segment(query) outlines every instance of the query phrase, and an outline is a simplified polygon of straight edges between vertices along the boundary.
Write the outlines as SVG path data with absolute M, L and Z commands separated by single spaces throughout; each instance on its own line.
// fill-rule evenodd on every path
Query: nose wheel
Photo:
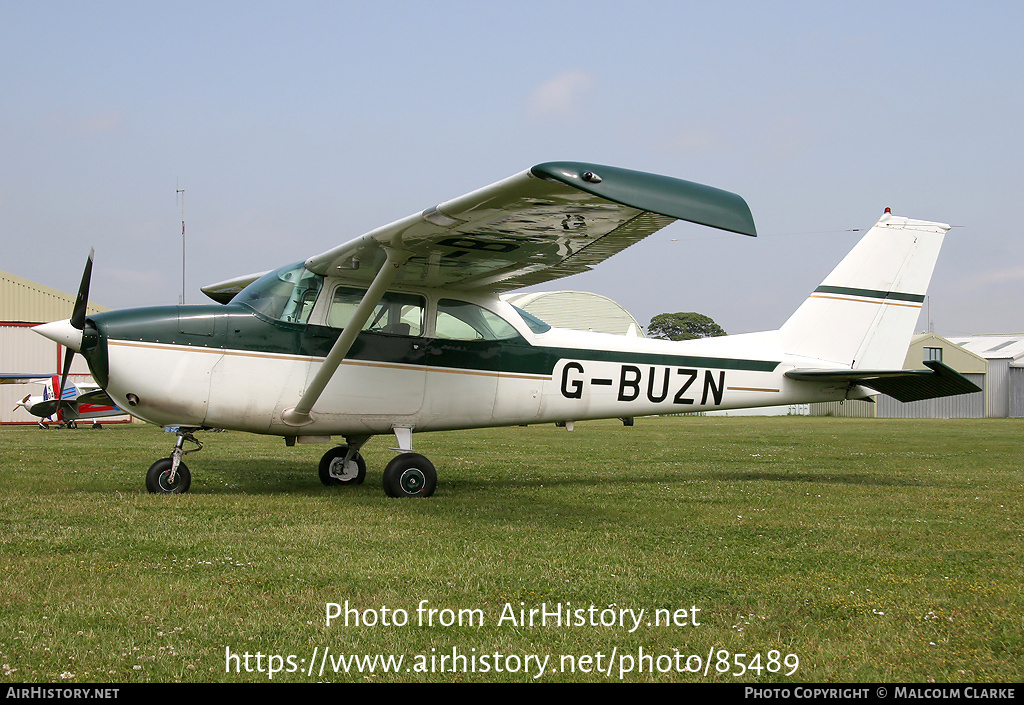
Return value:
M 178 428 L 175 446 L 170 457 L 160 459 L 150 466 L 146 476 L 146 486 L 149 493 L 162 494 L 180 494 L 188 491 L 191 481 L 191 476 L 188 468 L 181 460 L 183 455 L 201 450 L 203 446 L 194 436 L 192 432 L 197 429 Z M 185 450 L 184 445 L 186 441 L 194 444 L 196 448 Z
M 190 486 L 191 480 L 190 472 L 184 463 L 179 462 L 177 467 L 172 473 L 173 459 L 169 457 L 158 460 L 149 468 L 146 478 L 146 486 L 149 493 L 164 494 L 179 494 L 187 492 Z

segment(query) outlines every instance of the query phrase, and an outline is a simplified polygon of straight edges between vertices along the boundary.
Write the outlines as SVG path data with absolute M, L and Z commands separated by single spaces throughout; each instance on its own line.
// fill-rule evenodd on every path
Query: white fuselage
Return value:
M 499 349 L 543 361 L 537 364 L 478 365 L 474 360 L 460 364 L 433 364 L 429 358 L 441 341 L 425 337 L 412 344 L 428 357 L 424 364 L 352 358 L 344 360 L 313 409 L 311 422 L 298 428 L 283 421 L 282 414 L 296 403 L 324 357 L 174 343 L 112 339 L 107 341 L 110 373 L 107 391 L 140 418 L 162 425 L 204 426 L 287 436 L 371 435 L 391 432 L 395 425 L 425 431 L 705 411 L 842 399 L 847 392 L 842 386 L 793 381 L 782 374 L 796 365 L 785 361 L 777 332 L 677 342 L 551 328 L 545 332 L 533 333 L 511 306 L 496 297 L 473 297 L 474 302 L 491 310 L 514 326 L 523 339 L 518 345 L 481 345 L 480 356 L 495 356 Z M 141 401 L 129 407 L 128 394 Z

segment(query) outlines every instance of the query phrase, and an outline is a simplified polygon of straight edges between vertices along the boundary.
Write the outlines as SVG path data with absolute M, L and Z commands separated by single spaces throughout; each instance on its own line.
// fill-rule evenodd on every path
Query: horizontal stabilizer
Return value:
M 903 403 L 982 391 L 982 389 L 958 372 L 938 361 L 923 361 L 930 370 L 892 370 L 882 371 L 860 370 L 824 370 L 796 369 L 786 372 L 785 376 L 792 379 L 821 382 L 825 381 L 846 382 L 852 386 L 861 385 L 890 396 Z

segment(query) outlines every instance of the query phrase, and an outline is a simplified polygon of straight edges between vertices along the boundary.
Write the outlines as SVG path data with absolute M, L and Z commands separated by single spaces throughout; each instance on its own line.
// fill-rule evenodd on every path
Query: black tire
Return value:
M 431 462 L 424 456 L 414 453 L 402 453 L 390 461 L 383 472 L 383 487 L 388 496 L 395 497 L 431 497 L 436 489 L 437 479 L 437 473 Z
M 327 486 L 350 485 L 362 484 L 366 474 L 366 463 L 362 456 L 357 452 L 350 461 L 347 468 L 343 467 L 345 457 L 350 446 L 343 445 L 327 451 L 322 458 L 319 465 L 319 476 L 322 483 Z
M 146 478 L 146 486 L 149 493 L 168 494 L 179 494 L 187 492 L 190 486 L 191 480 L 190 472 L 184 462 L 179 462 L 174 483 L 169 483 L 168 479 L 172 465 L 172 459 L 168 457 L 158 460 L 149 468 Z

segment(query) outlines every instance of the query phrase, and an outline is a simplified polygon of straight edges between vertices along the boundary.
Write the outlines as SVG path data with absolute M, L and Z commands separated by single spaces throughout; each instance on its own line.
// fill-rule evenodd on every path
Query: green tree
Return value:
M 684 340 L 720 336 L 727 334 L 714 320 L 707 316 L 696 312 L 679 312 L 677 313 L 662 313 L 653 317 L 648 327 L 648 335 L 653 338 L 672 340 Z

